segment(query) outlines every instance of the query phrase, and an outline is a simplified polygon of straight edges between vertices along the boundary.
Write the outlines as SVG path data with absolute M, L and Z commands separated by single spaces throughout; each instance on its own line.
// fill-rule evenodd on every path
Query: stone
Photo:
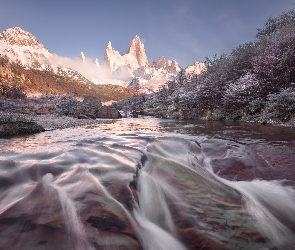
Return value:
M 115 108 L 108 106 L 102 106 L 96 114 L 96 117 L 99 118 L 113 119 L 117 119 L 122 118 L 122 117 L 118 110 Z
M 85 115 L 81 114 L 80 114 L 76 117 L 79 119 L 89 119 L 89 117 Z
M 27 134 L 43 132 L 46 130 L 41 126 L 34 122 L 30 121 L 8 121 L 10 122 L 1 123 L 0 126 L 0 137 L 7 136 L 17 135 L 22 134 Z
M 96 119 L 96 114 L 87 114 L 88 119 Z

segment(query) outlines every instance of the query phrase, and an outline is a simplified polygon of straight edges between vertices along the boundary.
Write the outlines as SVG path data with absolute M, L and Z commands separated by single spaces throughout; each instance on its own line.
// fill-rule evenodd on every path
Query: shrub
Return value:
M 23 99 L 26 98 L 26 94 L 24 92 L 24 88 L 15 84 L 11 85 L 9 85 L 5 83 L 1 83 L 0 86 L 0 97 L 3 98 Z
M 266 103 L 266 108 L 269 112 L 274 114 L 276 117 L 285 121 L 290 119 L 290 115 L 295 113 L 295 89 L 293 88 L 288 88 L 284 89 L 281 89 L 279 93 L 271 94 L 268 95 Z
M 60 115 L 73 116 L 80 114 L 83 108 L 83 104 L 76 99 L 75 97 L 71 96 L 62 96 L 58 102 L 57 101 L 56 108 L 57 111 Z
M 251 101 L 258 97 L 259 91 L 259 82 L 253 74 L 247 73 L 247 74 L 243 76 L 236 81 L 229 84 L 225 92 L 224 98 L 224 106 L 226 110 L 231 111 L 240 109 L 245 107 L 248 106 Z

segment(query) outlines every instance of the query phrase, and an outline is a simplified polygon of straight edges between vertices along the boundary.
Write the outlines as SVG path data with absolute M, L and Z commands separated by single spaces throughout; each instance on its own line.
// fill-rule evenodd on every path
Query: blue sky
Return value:
M 82 1 L 74 0 L 37 0 L 0 0 L 1 13 L 0 18 L 0 32 L 7 28 L 18 26 L 30 32 L 53 53 L 63 56 L 73 58 L 83 51 L 86 57 L 94 59 L 98 58 L 100 63 L 104 62 L 103 57 L 108 41 L 112 42 L 113 47 L 120 52 L 125 53 L 129 42 L 135 35 L 139 35 L 145 46 L 146 52 L 149 60 L 154 60 L 163 55 L 167 59 L 174 59 L 184 67 L 192 63 L 196 60 L 201 61 L 207 56 L 223 53 L 228 53 L 235 47 L 248 41 L 253 41 L 258 27 L 262 28 L 265 21 L 269 16 L 276 16 L 282 12 L 294 8 L 294 0 L 151 0 L 102 0 L 86 0 Z

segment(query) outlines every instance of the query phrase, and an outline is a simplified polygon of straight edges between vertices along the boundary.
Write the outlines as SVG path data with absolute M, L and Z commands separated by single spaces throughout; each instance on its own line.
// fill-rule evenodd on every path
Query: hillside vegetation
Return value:
M 295 118 L 295 10 L 281 13 L 277 18 L 270 17 L 263 28 L 258 30 L 255 40 L 241 45 L 233 49 L 230 54 L 215 55 L 205 61 L 208 68 L 202 75 L 188 78 L 182 70 L 175 79 L 171 81 L 158 92 L 150 95 L 139 95 L 116 103 L 117 108 L 125 109 L 144 110 L 159 116 L 164 117 L 190 119 L 208 119 L 223 120 L 227 119 L 234 120 L 279 122 L 286 122 Z
M 131 96 L 137 93 L 137 91 L 119 86 L 109 84 L 99 85 L 94 84 L 89 81 L 85 83 L 66 76 L 60 76 L 49 70 L 42 71 L 33 69 L 26 69 L 18 63 L 10 62 L 7 57 L 0 55 L 0 97 L 10 97 L 21 98 L 26 96 L 26 94 L 39 94 L 62 95 L 73 95 L 77 97 L 92 96 L 97 97 L 100 101 L 120 100 L 129 96 Z

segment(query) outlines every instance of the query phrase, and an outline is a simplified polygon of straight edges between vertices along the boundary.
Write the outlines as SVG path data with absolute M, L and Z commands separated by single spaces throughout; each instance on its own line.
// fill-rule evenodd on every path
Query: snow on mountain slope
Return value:
M 195 75 L 199 75 L 203 73 L 203 72 L 207 70 L 207 66 L 204 63 L 196 61 L 194 64 L 190 65 L 185 69 L 185 73 L 186 73 L 188 78 L 190 78 L 194 76 Z
M 20 61 L 24 65 L 28 67 L 35 67 L 39 64 L 47 65 L 50 64 L 48 58 L 50 54 L 49 52 L 34 36 L 18 27 L 14 28 L 10 28 L 6 30 L 0 34 L 0 53 L 8 56 L 9 59 L 13 61 Z
M 50 53 L 46 47 L 38 41 L 36 37 L 18 27 L 5 29 L 0 35 L 0 54 L 5 55 L 12 61 L 21 63 L 27 69 L 49 70 L 63 76 L 68 76 L 85 83 L 92 82 L 96 84 L 112 84 L 127 87 L 135 86 L 132 82 L 137 81 L 136 87 L 145 92 L 156 91 L 172 77 L 176 76 L 182 67 L 174 60 L 166 60 L 163 56 L 154 61 L 149 62 L 145 50 L 144 45 L 140 40 L 139 36 L 135 36 L 129 43 L 126 54 L 122 55 L 112 47 L 111 41 L 107 45 L 104 56 L 104 65 L 100 66 L 98 60 L 93 61 L 85 56 L 83 52 L 74 59 L 63 57 Z M 196 64 L 187 68 L 186 71 L 189 74 L 199 73 L 202 69 L 202 65 Z
M 111 42 L 109 42 L 105 51 L 104 58 L 104 64 L 106 68 L 109 68 L 112 73 L 118 78 L 128 82 L 127 87 L 135 86 L 141 90 L 147 92 L 156 91 L 172 77 L 177 75 L 177 73 L 181 70 L 181 66 L 175 61 L 169 60 L 167 62 L 163 56 L 156 60 L 149 63 L 145 52 L 144 45 L 140 40 L 139 36 L 135 36 L 131 41 L 128 46 L 126 54 L 122 55 L 112 47 Z M 135 80 L 136 85 L 132 84 Z
M 19 27 L 15 27 L 13 28 L 9 28 L 0 34 L 0 37 L 1 41 L 4 41 L 11 45 L 20 46 L 29 46 L 32 48 L 39 49 L 43 50 L 48 51 L 45 46 L 40 43 L 33 35 L 28 32 L 23 30 Z
M 157 59 L 158 60 L 152 61 L 151 60 L 150 64 L 153 68 L 158 69 L 164 69 L 169 73 L 173 75 L 175 75 L 181 70 L 181 66 L 174 60 L 168 60 L 167 63 L 164 56 L 162 56 Z
M 0 34 L 0 54 L 5 55 L 13 62 L 19 62 L 23 66 L 28 69 L 33 69 L 53 71 L 55 73 L 59 75 L 71 77 L 84 83 L 88 83 L 90 81 L 88 79 L 69 66 L 67 66 L 66 59 L 58 56 L 49 52 L 46 47 L 37 40 L 35 36 L 34 36 L 28 32 L 23 30 L 19 27 L 15 27 L 13 28 L 9 28 L 4 31 Z

